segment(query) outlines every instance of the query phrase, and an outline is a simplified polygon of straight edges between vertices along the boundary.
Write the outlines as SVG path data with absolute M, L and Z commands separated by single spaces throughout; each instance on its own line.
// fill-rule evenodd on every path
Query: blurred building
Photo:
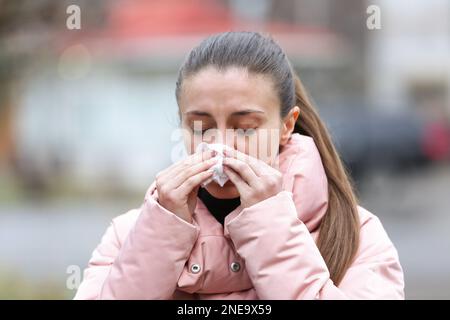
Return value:
M 382 29 L 370 31 L 366 26 L 366 3 L 358 0 L 333 1 L 329 0 L 246 1 L 242 0 L 166 0 L 100 1 L 93 5 L 88 1 L 75 1 L 81 6 L 82 30 L 66 30 L 66 6 L 75 2 L 39 0 L 30 6 L 28 1 L 10 2 L 0 19 L 3 24 L 2 43 L 6 49 L 2 54 L 2 75 L 5 91 L 1 100 L 3 111 L 0 144 L 1 163 L 8 163 L 25 186 L 37 189 L 64 184 L 71 184 L 90 192 L 103 188 L 139 191 L 146 187 L 156 173 L 170 163 L 174 146 L 171 135 L 178 124 L 174 91 L 177 70 L 189 50 L 210 34 L 230 30 L 255 30 L 272 35 L 285 50 L 319 108 L 330 124 L 341 115 L 348 119 L 333 130 L 344 154 L 350 164 L 367 163 L 369 141 L 383 140 L 391 144 L 385 149 L 394 154 L 401 144 L 409 150 L 423 148 L 423 141 L 406 141 L 380 137 L 354 140 L 369 115 L 361 111 L 370 106 L 375 110 L 389 114 L 401 111 L 396 118 L 406 120 L 405 113 L 431 120 L 449 118 L 449 46 L 449 4 L 446 0 L 420 1 L 372 1 L 381 8 Z M 427 147 L 432 154 L 448 154 L 448 129 L 435 126 L 428 140 L 440 140 L 437 146 Z M 425 139 L 421 132 L 408 130 L 409 140 Z M 409 121 L 391 122 L 388 127 L 412 127 Z M 11 16 L 28 22 L 24 25 L 15 24 Z M 393 132 L 384 130 L 389 137 Z
M 11 117 L 14 140 L 14 162 L 17 172 L 26 185 L 40 189 L 62 183 L 70 183 L 91 192 L 99 188 L 143 191 L 155 174 L 170 163 L 174 146 L 170 136 L 178 123 L 174 90 L 177 70 L 188 51 L 210 34 L 230 30 L 255 30 L 272 35 L 283 47 L 315 97 L 325 103 L 355 96 L 362 101 L 365 80 L 363 72 L 364 28 L 356 31 L 348 27 L 354 20 L 338 19 L 339 12 L 346 11 L 348 15 L 359 17 L 359 23 L 364 26 L 363 5 L 357 1 L 346 0 L 339 7 L 332 1 L 319 1 L 313 5 L 307 1 L 228 1 L 170 0 L 171 1 L 104 1 L 85 17 L 84 12 L 90 10 L 90 2 L 80 2 L 82 17 L 82 30 L 65 30 L 65 5 L 56 6 L 53 21 L 47 28 L 51 36 L 44 41 L 45 47 L 33 47 L 40 55 L 31 57 L 26 69 L 17 80 L 20 93 L 13 102 L 16 106 Z M 10 37 L 8 44 L 14 44 L 15 37 Z M 12 52 L 25 49 L 17 45 Z
M 449 117 L 450 111 L 450 2 L 446 0 L 439 0 L 425 1 L 415 0 L 385 1 L 372 1 L 380 6 L 382 17 L 382 29 L 368 32 L 369 40 L 367 55 L 368 94 L 371 101 L 376 102 L 378 106 L 390 111 L 405 108 L 412 110 L 417 110 L 425 117 Z

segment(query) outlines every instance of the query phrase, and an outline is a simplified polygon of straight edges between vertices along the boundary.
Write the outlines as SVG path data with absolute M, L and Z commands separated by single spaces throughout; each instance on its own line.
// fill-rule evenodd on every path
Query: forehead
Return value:
M 182 113 L 194 110 L 200 110 L 214 114 L 227 114 L 248 108 L 257 108 L 267 113 L 275 112 L 279 112 L 280 105 L 278 97 L 271 78 L 265 75 L 252 73 L 243 68 L 231 67 L 224 70 L 219 70 L 214 67 L 207 67 L 184 80 L 179 102 Z

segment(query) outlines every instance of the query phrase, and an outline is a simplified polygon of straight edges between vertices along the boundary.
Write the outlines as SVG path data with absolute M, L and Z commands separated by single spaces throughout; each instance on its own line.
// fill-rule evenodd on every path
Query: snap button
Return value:
M 237 262 L 232 262 L 230 266 L 231 271 L 236 272 L 238 272 L 240 269 L 240 264 Z
M 191 272 L 194 273 L 195 273 L 195 274 L 200 272 L 201 268 L 199 264 L 192 264 L 190 270 L 191 268 Z

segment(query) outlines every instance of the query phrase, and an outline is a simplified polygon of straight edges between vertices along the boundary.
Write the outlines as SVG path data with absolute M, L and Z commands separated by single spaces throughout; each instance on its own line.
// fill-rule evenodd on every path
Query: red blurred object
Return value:
M 270 34 L 276 38 L 287 54 L 312 61 L 338 61 L 348 56 L 348 50 L 349 46 L 343 38 L 328 28 L 307 26 L 290 22 L 267 20 L 255 20 L 239 16 L 226 2 L 217 0 L 118 0 L 111 3 L 105 14 L 105 23 L 98 28 L 84 29 L 80 32 L 64 32 L 56 46 L 56 50 L 61 52 L 71 45 L 82 42 L 88 49 L 90 53 L 98 58 L 103 56 L 133 59 L 144 57 L 149 60 L 151 56 L 162 56 L 166 59 L 181 56 L 209 35 L 227 31 L 235 31 L 252 30 Z
M 134 37 L 154 35 L 162 35 L 192 33 L 207 30 L 217 31 L 229 28 L 232 24 L 231 18 L 226 8 L 216 1 L 186 0 L 182 1 L 176 0 L 154 0 L 150 1 L 134 0 L 132 1 L 120 1 L 111 8 L 110 15 L 110 25 L 115 35 L 125 37 Z
M 161 36 L 180 35 L 204 33 L 213 33 L 233 30 L 237 27 L 241 29 L 252 26 L 253 21 L 243 21 L 234 17 L 229 7 L 225 6 L 222 1 L 212 0 L 154 0 L 150 1 L 140 0 L 124 1 L 120 1 L 111 7 L 109 15 L 109 34 L 119 37 L 131 38 L 145 36 Z M 271 31 L 288 32 L 328 33 L 328 31 L 322 28 L 314 28 L 296 25 L 291 23 L 269 21 L 264 27 Z
M 443 122 L 432 122 L 425 127 L 423 145 L 423 150 L 426 157 L 431 160 L 443 160 L 450 159 L 450 127 Z

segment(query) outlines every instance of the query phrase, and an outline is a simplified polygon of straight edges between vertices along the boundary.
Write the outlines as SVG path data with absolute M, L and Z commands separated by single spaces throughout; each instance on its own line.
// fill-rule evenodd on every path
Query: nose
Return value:
M 222 128 L 218 128 L 217 133 L 218 133 L 214 143 L 218 143 L 223 144 L 230 148 L 235 149 L 236 142 L 235 135 L 233 131 L 233 129 L 229 129 L 229 128 L 224 127 Z

